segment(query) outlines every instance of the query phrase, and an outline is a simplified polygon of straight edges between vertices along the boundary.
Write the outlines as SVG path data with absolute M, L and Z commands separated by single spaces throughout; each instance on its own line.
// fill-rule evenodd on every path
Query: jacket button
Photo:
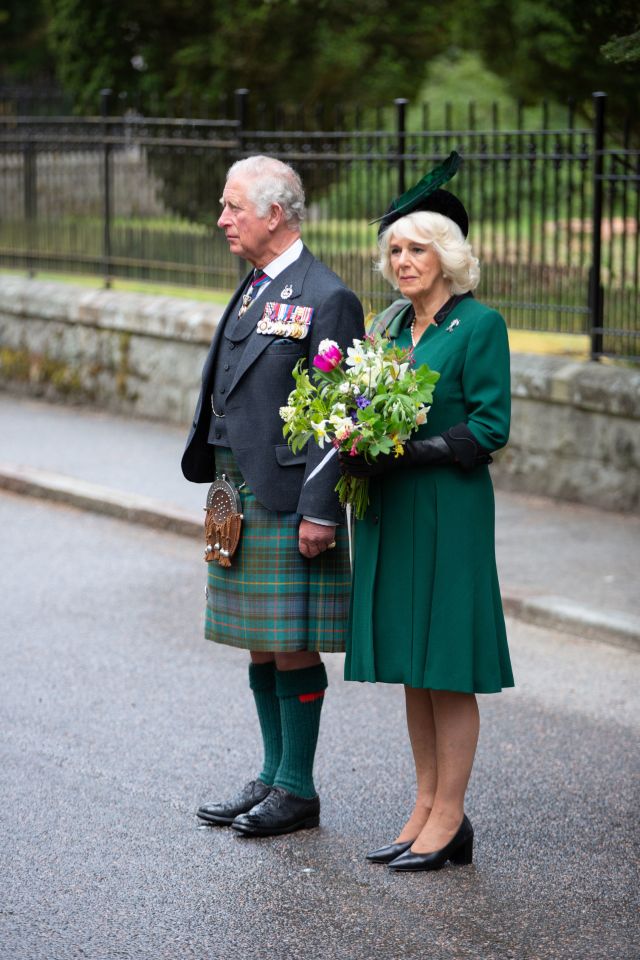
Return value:
M 215 435 L 216 439 L 220 439 L 221 437 L 221 432 L 219 431 L 215 431 Z
M 224 366 L 224 370 L 227 371 L 231 368 L 230 367 L 228 363 L 225 363 Z
M 219 389 L 220 394 L 225 394 L 226 390 L 227 389 L 224 386 Z

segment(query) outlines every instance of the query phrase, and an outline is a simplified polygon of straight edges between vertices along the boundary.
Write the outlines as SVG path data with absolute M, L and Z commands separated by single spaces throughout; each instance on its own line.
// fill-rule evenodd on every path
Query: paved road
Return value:
M 549 622 L 549 613 L 556 622 L 574 621 L 580 634 L 591 624 L 591 634 L 599 638 L 622 621 L 634 643 L 640 647 L 640 604 L 634 571 L 640 569 L 640 517 L 617 514 L 578 505 L 498 491 L 496 533 L 498 564 L 503 595 L 512 611 L 526 600 L 536 606 L 526 614 L 535 621 Z M 128 493 L 146 495 L 189 512 L 201 522 L 204 486 L 185 482 L 178 468 L 186 435 L 186 428 L 87 409 L 17 398 L 0 391 L 0 461 L 52 471 Z
M 244 655 L 200 640 L 204 566 L 187 539 L 3 493 L 0 497 L 2 591 L 0 709 L 2 740 L 0 828 L 0 960 L 247 960 L 358 960 L 412 958 L 499 960 L 637 960 L 640 948 L 637 914 L 637 813 L 639 653 L 510 622 L 510 636 L 518 687 L 499 696 L 481 698 L 483 730 L 467 806 L 478 836 L 473 867 L 401 877 L 362 861 L 366 849 L 391 838 L 409 804 L 411 787 L 399 689 L 341 683 L 341 657 L 329 657 L 330 683 L 316 769 L 323 805 L 322 829 L 284 838 L 244 841 L 227 830 L 199 827 L 192 812 L 199 801 L 256 769 L 256 721 L 248 699 Z

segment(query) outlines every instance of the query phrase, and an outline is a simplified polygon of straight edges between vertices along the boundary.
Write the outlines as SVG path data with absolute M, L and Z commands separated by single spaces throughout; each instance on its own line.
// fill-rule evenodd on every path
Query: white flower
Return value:
M 344 418 L 344 419 L 335 424 L 335 435 L 337 440 L 340 442 L 348 438 L 355 428 L 351 418 Z
M 294 407 L 287 405 L 279 408 L 279 414 L 282 420 L 287 423 L 291 421 L 295 415 L 295 411 Z
M 366 362 L 366 354 L 362 346 L 362 341 L 356 339 L 353 342 L 353 347 L 347 348 L 347 352 L 346 365 L 358 369 Z
M 325 339 L 320 342 L 318 349 L 318 354 L 322 355 L 328 352 L 334 348 L 340 351 L 340 348 L 338 343 L 330 339 Z
M 346 381 L 343 381 L 338 388 L 339 392 L 346 395 L 353 391 L 353 385 Z
M 323 420 L 318 422 L 310 421 L 311 428 L 313 429 L 315 439 L 321 449 L 324 449 L 324 441 L 330 439 L 326 429 L 327 421 Z

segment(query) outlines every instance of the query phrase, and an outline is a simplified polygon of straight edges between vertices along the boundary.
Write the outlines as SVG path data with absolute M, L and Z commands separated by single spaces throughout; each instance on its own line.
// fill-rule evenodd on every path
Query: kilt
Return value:
M 336 547 L 311 560 L 304 558 L 298 548 L 299 515 L 295 513 L 267 511 L 246 486 L 240 490 L 244 518 L 241 539 L 230 568 L 224 568 L 214 562 L 208 564 L 207 600 L 205 620 L 205 638 L 247 650 L 285 652 L 301 651 L 344 652 L 347 634 L 351 585 L 347 530 L 344 525 L 336 527 Z M 238 486 L 244 482 L 230 450 L 216 446 L 216 464 L 218 476 L 223 473 Z

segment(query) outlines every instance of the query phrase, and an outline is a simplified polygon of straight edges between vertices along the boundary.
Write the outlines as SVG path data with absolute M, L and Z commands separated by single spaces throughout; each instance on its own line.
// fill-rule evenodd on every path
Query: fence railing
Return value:
M 367 309 L 378 310 L 388 302 L 392 292 L 373 270 L 377 230 L 367 222 L 385 210 L 390 200 L 455 147 L 464 160 L 452 187 L 470 211 L 472 243 L 483 268 L 480 296 L 503 311 L 510 328 L 589 335 L 593 357 L 610 356 L 636 361 L 640 358 L 638 307 L 640 260 L 640 151 L 631 145 L 629 133 L 607 134 L 604 95 L 594 95 L 593 123 L 578 122 L 571 107 L 563 124 L 550 125 L 544 112 L 540 129 L 501 121 L 496 107 L 490 124 L 477 128 L 471 106 L 464 126 L 433 125 L 426 110 L 409 124 L 406 100 L 368 116 L 356 109 L 328 130 L 308 121 L 295 130 L 264 126 L 248 112 L 246 91 L 237 92 L 234 116 L 216 120 L 108 116 L 106 95 L 101 117 L 0 117 L 0 266 L 31 272 L 100 273 L 108 284 L 115 276 L 228 289 L 236 285 L 239 269 L 215 223 L 226 169 L 236 158 L 261 151 L 291 162 L 301 173 L 307 193 L 309 216 L 303 232 L 310 247 L 360 295 Z

